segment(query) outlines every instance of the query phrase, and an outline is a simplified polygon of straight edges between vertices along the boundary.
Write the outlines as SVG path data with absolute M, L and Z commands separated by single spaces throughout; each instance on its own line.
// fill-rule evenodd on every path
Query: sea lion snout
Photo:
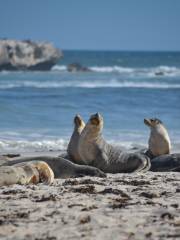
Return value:
M 144 122 L 144 124 L 148 126 L 151 126 L 151 122 L 150 119 L 146 119 L 145 117 Z
M 159 124 L 162 124 L 162 121 L 160 119 L 156 118 L 152 118 L 150 119 L 146 118 L 145 120 L 144 118 L 144 124 L 150 127 L 155 127 Z
M 82 120 L 81 116 L 78 114 L 74 117 L 74 124 L 78 126 L 81 126 L 83 121 Z
M 98 113 L 91 115 L 90 120 L 91 124 L 95 125 L 99 125 L 103 120 L 102 116 Z

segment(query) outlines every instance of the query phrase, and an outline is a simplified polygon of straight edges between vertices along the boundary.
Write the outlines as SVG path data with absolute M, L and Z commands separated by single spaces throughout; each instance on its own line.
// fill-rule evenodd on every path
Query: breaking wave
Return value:
M 180 87 L 180 83 L 159 82 L 141 81 L 125 80 L 127 81 L 112 79 L 110 80 L 92 80 L 94 81 L 89 80 L 85 81 L 79 80 L 73 80 L 63 81 L 57 80 L 51 81 L 47 80 L 45 81 L 41 81 L 35 80 L 37 81 L 32 81 L 28 80 L 20 81 L 17 80 L 12 82 L 10 81 L 5 81 L 1 82 L 0 87 L 0 89 L 24 88 L 143 88 L 164 89 L 179 89 Z
M 62 139 L 57 139 L 59 140 L 48 140 L 38 141 L 20 140 L 1 140 L 0 143 L 0 151 L 3 152 L 7 152 L 11 153 L 18 152 L 24 152 L 49 151 L 51 150 L 56 151 L 62 151 L 66 150 L 68 142 L 66 140 Z
M 56 140 L 46 140 L 40 141 L 20 140 L 1 140 L 0 143 L 0 149 L 1 153 L 9 153 L 30 152 L 38 152 L 59 151 L 66 151 L 68 143 L 68 140 L 63 139 L 60 139 Z M 131 141 L 123 141 L 119 142 L 116 140 L 108 140 L 109 143 L 119 147 L 123 150 L 132 150 L 136 151 L 138 149 L 144 149 L 148 146 L 142 141 L 141 141 L 137 144 Z M 180 143 L 176 141 L 173 145 L 173 152 L 179 152 L 180 147 Z
M 156 77 L 171 76 L 171 77 L 180 76 L 180 68 L 178 68 L 174 66 L 160 66 L 149 68 L 133 68 L 118 66 L 92 66 L 88 68 L 94 72 L 105 73 L 112 73 L 127 74 L 131 76 L 132 75 L 152 77 Z M 51 69 L 54 71 L 67 71 L 67 67 L 64 65 L 56 65 Z

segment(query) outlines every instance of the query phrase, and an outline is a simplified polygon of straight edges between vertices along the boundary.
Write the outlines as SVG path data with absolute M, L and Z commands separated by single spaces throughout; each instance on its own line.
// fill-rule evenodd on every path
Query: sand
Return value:
M 34 239 L 39 240 L 48 239 L 50 240 L 61 239 L 120 239 L 124 240 L 131 239 L 180 239 L 180 173 L 175 173 L 171 172 L 165 173 L 155 173 L 150 172 L 143 174 L 108 174 L 106 178 L 85 177 L 81 178 L 61 179 L 56 179 L 54 183 L 50 186 L 41 184 L 24 186 L 18 185 L 6 186 L 0 188 L 0 239 L 19 239 Z

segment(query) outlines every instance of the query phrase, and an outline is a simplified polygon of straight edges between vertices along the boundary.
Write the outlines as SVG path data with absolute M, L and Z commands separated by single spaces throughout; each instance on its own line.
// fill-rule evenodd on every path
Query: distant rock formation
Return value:
M 20 41 L 14 40 L 0 40 L 0 71 L 5 70 L 36 70 L 45 71 L 50 70 L 52 66 L 56 64 L 57 62 L 63 55 L 61 51 L 53 46 L 52 44 L 48 43 L 40 42 L 36 42 L 29 40 Z
M 67 67 L 67 71 L 72 72 L 92 72 L 90 71 L 92 70 L 87 67 L 80 65 L 82 64 L 76 63 L 71 63 L 73 64 L 69 64 Z

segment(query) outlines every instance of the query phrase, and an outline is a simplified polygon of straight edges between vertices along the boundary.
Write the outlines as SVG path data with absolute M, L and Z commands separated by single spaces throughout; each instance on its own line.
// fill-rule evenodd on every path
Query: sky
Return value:
M 108 50 L 150 50 L 180 51 L 180 0 L 0 0 L 0 38 L 23 39 L 42 40 L 50 41 L 56 46 L 62 49 Z

